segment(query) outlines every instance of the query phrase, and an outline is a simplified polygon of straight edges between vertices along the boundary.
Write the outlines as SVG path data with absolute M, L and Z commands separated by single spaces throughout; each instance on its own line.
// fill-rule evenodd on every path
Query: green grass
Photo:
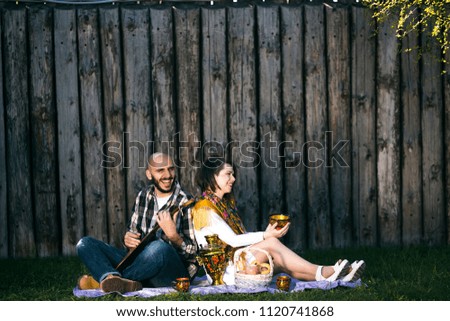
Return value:
M 315 263 L 324 264 L 335 262 L 338 258 L 357 259 L 364 259 L 367 264 L 366 270 L 362 280 L 367 285 L 355 289 L 340 287 L 330 290 L 307 290 L 303 292 L 268 294 L 270 293 L 244 294 L 196 295 L 176 293 L 149 298 L 125 298 L 115 294 L 93 299 L 81 299 L 74 296 L 72 291 L 79 276 L 88 272 L 78 258 L 12 259 L 0 259 L 0 274 L 2 278 L 0 285 L 0 300 L 39 301 L 102 300 L 156 300 L 160 301 L 171 300 L 183 301 L 190 300 L 200 301 L 205 300 L 209 301 L 226 300 L 238 301 L 249 300 L 264 301 L 268 300 L 275 301 L 279 300 L 288 301 L 388 301 L 422 301 L 450 301 L 450 247 L 429 248 L 425 247 L 412 247 L 410 248 L 377 248 L 341 249 L 306 251 L 300 255 Z

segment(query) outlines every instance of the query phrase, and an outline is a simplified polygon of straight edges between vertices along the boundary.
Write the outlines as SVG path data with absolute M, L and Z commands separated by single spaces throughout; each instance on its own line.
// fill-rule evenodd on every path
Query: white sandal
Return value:
M 353 282 L 359 279 L 360 279 L 361 276 L 365 268 L 365 262 L 362 260 L 358 261 L 354 261 L 351 265 L 351 270 L 342 280 L 342 281 L 347 282 Z
M 348 260 L 345 259 L 340 262 L 339 261 L 334 265 L 334 269 L 335 271 L 331 276 L 327 278 L 327 281 L 333 282 L 334 281 L 342 279 L 345 275 L 347 275 L 350 265 L 348 261 Z
M 347 259 L 343 260 L 339 260 L 333 267 L 334 271 L 335 271 L 330 277 L 326 278 L 322 275 L 322 270 L 323 266 L 318 266 L 317 270 L 316 271 L 316 281 L 323 281 L 325 280 L 331 282 L 335 281 L 344 277 L 348 272 L 349 267 L 349 263 Z
M 327 279 L 322 275 L 322 270 L 323 266 L 318 266 L 318 267 L 316 271 L 316 275 L 315 277 L 316 281 L 323 281 Z

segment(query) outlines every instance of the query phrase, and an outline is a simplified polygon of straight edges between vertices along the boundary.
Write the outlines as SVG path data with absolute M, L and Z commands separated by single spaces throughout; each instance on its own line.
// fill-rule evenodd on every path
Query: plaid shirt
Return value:
M 170 211 L 176 207 L 178 207 L 188 201 L 192 197 L 184 192 L 178 182 L 176 182 L 174 191 L 171 197 L 162 208 L 158 208 L 156 197 L 154 192 L 155 188 L 153 183 L 140 191 L 136 199 L 131 218 L 128 227 L 129 232 L 141 233 L 141 238 L 150 232 L 156 221 L 156 214 L 160 211 Z M 181 248 L 175 247 L 180 257 L 184 263 L 191 277 L 194 277 L 198 269 L 196 258 L 197 248 L 197 244 L 195 240 L 194 230 L 192 221 L 191 208 L 183 208 L 181 212 L 177 217 L 176 226 L 176 230 L 183 240 Z M 156 237 L 170 244 L 172 244 L 160 228 L 156 234 Z

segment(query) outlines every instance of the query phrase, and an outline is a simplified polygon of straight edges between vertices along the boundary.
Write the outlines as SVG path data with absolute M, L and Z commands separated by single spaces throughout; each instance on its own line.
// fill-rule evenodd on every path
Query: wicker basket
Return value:
M 235 285 L 240 288 L 244 288 L 251 289 L 263 287 L 268 287 L 272 280 L 273 274 L 273 259 L 267 251 L 254 247 L 246 247 L 236 251 L 234 255 L 234 259 L 235 279 Z M 270 270 L 268 274 L 245 274 L 240 271 L 237 263 L 242 253 L 247 254 L 248 252 L 251 256 L 251 252 L 255 251 L 262 252 L 268 257 L 268 262 L 270 266 Z

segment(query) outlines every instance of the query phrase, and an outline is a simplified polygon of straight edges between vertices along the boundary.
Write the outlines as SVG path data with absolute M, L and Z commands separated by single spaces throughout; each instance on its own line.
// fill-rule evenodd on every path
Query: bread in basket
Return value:
M 266 287 L 271 283 L 273 275 L 273 259 L 267 251 L 254 247 L 247 247 L 236 250 L 233 261 L 235 272 L 235 285 L 240 288 L 245 288 L 252 289 L 262 287 Z M 261 252 L 265 254 L 268 259 L 268 263 L 258 263 L 252 253 Z

